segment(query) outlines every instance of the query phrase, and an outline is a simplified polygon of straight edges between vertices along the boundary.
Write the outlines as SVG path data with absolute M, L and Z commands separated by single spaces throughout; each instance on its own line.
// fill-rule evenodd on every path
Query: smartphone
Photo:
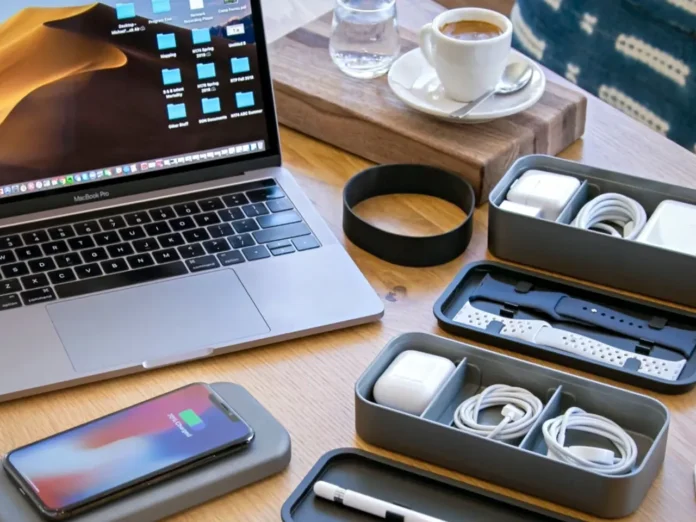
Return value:
M 61 520 L 221 458 L 247 447 L 255 437 L 252 429 L 208 384 L 196 383 L 176 390 L 12 451 L 5 457 L 4 466 L 23 494 L 46 518 Z

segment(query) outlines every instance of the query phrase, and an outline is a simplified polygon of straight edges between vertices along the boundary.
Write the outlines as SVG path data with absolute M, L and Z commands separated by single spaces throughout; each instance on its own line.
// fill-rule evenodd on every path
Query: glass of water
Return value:
M 400 48 L 396 9 L 396 0 L 336 0 L 337 4 L 334 12 L 330 45 L 330 52 L 333 61 L 343 72 L 353 77 L 364 79 L 371 79 L 385 74 L 399 54 Z

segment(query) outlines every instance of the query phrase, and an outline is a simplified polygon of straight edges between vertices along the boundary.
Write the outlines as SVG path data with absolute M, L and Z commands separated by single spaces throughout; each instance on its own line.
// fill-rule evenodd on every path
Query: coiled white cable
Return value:
M 637 460 L 637 446 L 632 437 L 616 423 L 602 416 L 587 413 L 580 408 L 571 407 L 563 415 L 547 421 L 543 424 L 542 431 L 548 450 L 549 457 L 592 471 L 610 475 L 621 475 L 631 471 Z M 570 429 L 595 434 L 606 438 L 612 442 L 621 455 L 617 458 L 615 454 L 607 450 L 583 446 L 565 447 L 566 431 Z
M 531 428 L 543 409 L 543 403 L 534 395 L 526 389 L 499 384 L 488 387 L 480 394 L 472 397 L 463 402 L 457 409 L 454 415 L 454 423 L 457 428 L 468 433 L 502 441 L 516 439 L 524 436 Z M 505 418 L 497 425 L 486 425 L 477 423 L 480 410 L 503 405 L 502 413 Z
M 616 237 L 622 237 L 629 240 L 635 240 L 648 221 L 645 209 L 636 201 L 621 194 L 607 193 L 601 195 L 585 204 L 570 225 L 579 228 L 604 232 Z M 623 230 L 623 234 L 619 233 L 611 224 L 618 226 Z

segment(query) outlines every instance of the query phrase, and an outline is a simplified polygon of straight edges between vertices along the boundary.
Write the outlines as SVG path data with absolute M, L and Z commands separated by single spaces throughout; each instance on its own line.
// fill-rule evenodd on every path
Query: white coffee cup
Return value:
M 435 70 L 448 96 L 456 101 L 467 102 L 474 100 L 495 87 L 502 75 L 507 64 L 510 51 L 513 27 L 509 19 L 503 15 L 491 10 L 476 8 L 459 8 L 443 12 L 430 23 L 423 26 L 420 32 L 420 48 L 425 58 Z M 502 34 L 490 38 L 478 40 L 462 40 L 448 36 L 441 31 L 442 27 L 449 23 L 457 22 L 464 20 L 473 20 L 491 23 L 501 29 Z

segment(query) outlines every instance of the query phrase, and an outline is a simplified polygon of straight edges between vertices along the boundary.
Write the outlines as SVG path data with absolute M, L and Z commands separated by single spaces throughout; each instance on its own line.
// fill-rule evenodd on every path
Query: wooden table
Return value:
M 0 405 L 0 453 L 194 381 L 232 381 L 242 384 L 265 405 L 290 431 L 293 441 L 293 460 L 287 472 L 178 516 L 177 521 L 278 522 L 281 505 L 322 454 L 334 448 L 355 446 L 565 513 L 572 514 L 583 520 L 596 520 L 531 497 L 373 448 L 357 439 L 354 429 L 353 386 L 361 373 L 390 338 L 406 331 L 426 331 L 443 335 L 432 313 L 433 303 L 453 277 L 466 263 L 487 258 L 487 207 L 477 210 L 474 239 L 464 256 L 442 267 L 419 269 L 399 267 L 381 261 L 359 250 L 342 237 L 340 196 L 344 182 L 368 163 L 294 132 L 281 129 L 284 160 L 385 303 L 385 318 L 378 323 L 267 347 L 53 393 Z M 590 100 L 586 138 L 567 149 L 562 157 L 696 188 L 696 156 L 648 130 L 594 98 Z M 673 415 L 665 466 L 640 510 L 629 520 L 648 522 L 687 522 L 696 520 L 696 502 L 694 498 L 693 467 L 696 462 L 696 395 L 664 396 L 650 393 L 668 406 Z M 385 226 L 424 233 L 449 229 L 460 217 L 457 209 L 422 197 L 389 197 L 363 206 L 362 213 Z M 293 20 L 287 0 L 265 0 L 268 22 L 275 36 L 306 22 Z M 308 18 L 308 8 L 321 15 L 332 3 L 328 0 L 293 0 L 299 17 Z M 490 0 L 500 5 L 506 0 Z

